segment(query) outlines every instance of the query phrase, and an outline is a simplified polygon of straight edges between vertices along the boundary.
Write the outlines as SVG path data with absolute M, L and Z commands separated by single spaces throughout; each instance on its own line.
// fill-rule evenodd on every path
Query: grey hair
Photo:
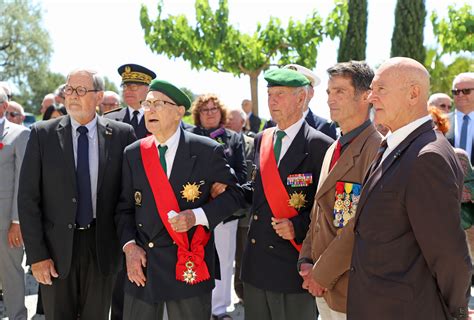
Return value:
M 0 81 L 0 88 L 2 88 L 7 96 L 8 100 L 11 98 L 12 94 L 10 84 L 9 86 L 8 82 L 4 81 Z
M 119 103 L 121 102 L 121 98 L 119 94 L 113 91 L 105 91 L 104 94 L 104 98 L 109 97 L 107 96 L 112 96 L 116 98 Z
M 8 101 L 8 96 L 5 89 L 2 87 L 0 87 L 0 103 L 2 104 Z
M 372 81 L 374 77 L 374 72 L 366 62 L 362 61 L 351 61 L 347 62 L 338 63 L 326 70 L 330 78 L 337 76 L 347 77 L 351 79 L 352 84 L 356 92 L 358 93 L 370 90 L 370 86 Z
M 14 108 L 18 108 L 21 114 L 22 115 L 24 116 L 25 114 L 24 109 L 19 103 L 14 101 L 10 101 L 9 104 L 9 106 Z
M 68 82 L 71 76 L 71 75 L 79 73 L 84 73 L 88 75 L 92 78 L 93 84 L 93 89 L 95 90 L 104 91 L 105 87 L 105 83 L 103 78 L 97 71 L 88 69 L 77 69 L 70 72 L 67 77 L 67 82 Z

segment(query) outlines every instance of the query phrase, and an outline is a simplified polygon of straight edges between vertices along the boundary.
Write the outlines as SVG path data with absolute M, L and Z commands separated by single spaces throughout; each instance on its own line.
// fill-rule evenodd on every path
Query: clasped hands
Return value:
M 303 282 L 302 287 L 310 292 L 313 296 L 318 297 L 322 297 L 325 292 L 329 289 L 323 287 L 312 278 L 311 274 L 313 266 L 312 264 L 308 263 L 304 263 L 300 265 L 300 270 L 299 275 L 303 278 Z

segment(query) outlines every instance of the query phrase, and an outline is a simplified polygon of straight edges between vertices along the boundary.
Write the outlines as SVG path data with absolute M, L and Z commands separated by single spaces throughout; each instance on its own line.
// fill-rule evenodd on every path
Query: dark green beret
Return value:
M 268 82 L 267 86 L 270 87 L 276 86 L 299 87 L 305 86 L 311 83 L 305 76 L 298 72 L 294 70 L 288 69 L 273 69 L 265 72 L 264 77 L 267 82 Z
M 149 91 L 158 91 L 166 95 L 175 102 L 178 106 L 184 106 L 187 111 L 191 105 L 191 99 L 181 90 L 172 84 L 164 80 L 156 79 L 151 82 L 149 87 Z

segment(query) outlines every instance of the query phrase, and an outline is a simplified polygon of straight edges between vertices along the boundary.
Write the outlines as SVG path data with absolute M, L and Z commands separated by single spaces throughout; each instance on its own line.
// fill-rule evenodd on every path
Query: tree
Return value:
M 113 91 L 117 93 L 119 93 L 119 91 L 117 87 L 114 82 L 113 82 L 109 79 L 106 77 L 104 77 L 104 83 L 105 91 Z
M 426 13 L 425 4 L 425 0 L 398 0 L 397 3 L 395 13 L 395 24 L 392 37 L 391 52 L 391 57 L 400 56 L 409 57 L 418 61 L 424 64 L 426 53 L 423 43 L 423 35 Z
M 193 27 L 189 23 L 185 15 L 162 17 L 163 2 L 159 1 L 157 7 L 158 15 L 156 19 L 152 21 L 149 16 L 147 8 L 142 6 L 140 14 L 141 25 L 144 31 L 146 43 L 152 51 L 158 54 L 164 54 L 170 58 L 181 58 L 190 62 L 192 68 L 197 70 L 208 69 L 215 71 L 228 72 L 237 76 L 246 75 L 250 77 L 251 97 L 254 103 L 254 113 L 258 114 L 257 82 L 259 74 L 273 64 L 283 65 L 291 62 L 300 64 L 312 69 L 316 65 L 317 47 L 324 37 L 322 19 L 315 10 L 304 22 L 289 20 L 287 27 L 283 27 L 279 18 L 271 17 L 268 23 L 265 27 L 258 23 L 256 30 L 253 34 L 243 34 L 228 22 L 228 5 L 227 0 L 219 0 L 219 4 L 215 13 L 211 8 L 208 0 L 196 0 L 195 5 L 197 25 Z
M 471 5 L 467 4 L 458 9 L 454 6 L 448 6 L 448 18 L 439 20 L 437 13 L 433 12 L 430 17 L 433 27 L 433 31 L 436 38 L 441 47 L 441 54 L 458 53 L 465 51 L 473 53 L 474 49 L 474 20 L 473 9 Z
M 368 7 L 367 0 L 348 0 L 348 25 L 345 33 L 341 39 L 338 51 L 338 56 L 337 61 L 341 62 L 353 60 L 365 60 L 366 56 L 366 49 L 367 25 Z

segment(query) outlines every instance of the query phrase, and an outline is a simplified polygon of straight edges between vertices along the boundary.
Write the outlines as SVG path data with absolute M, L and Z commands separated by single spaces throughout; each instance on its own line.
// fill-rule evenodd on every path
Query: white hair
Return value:
M 453 90 L 454 88 L 454 84 L 460 81 L 464 80 L 468 80 L 474 81 L 474 72 L 465 72 L 457 75 L 453 80 Z

